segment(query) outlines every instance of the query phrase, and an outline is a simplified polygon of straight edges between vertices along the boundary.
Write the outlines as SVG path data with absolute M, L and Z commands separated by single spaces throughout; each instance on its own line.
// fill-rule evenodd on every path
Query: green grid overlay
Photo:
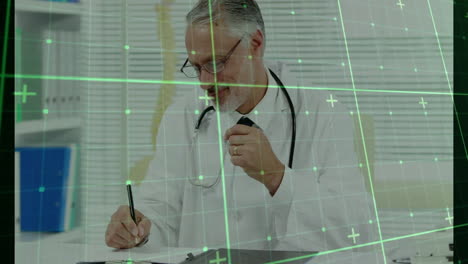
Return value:
M 466 96 L 468 93 L 453 93 L 450 80 L 445 63 L 444 56 L 429 0 L 427 0 L 434 30 L 438 45 L 438 49 L 443 65 L 448 86 L 450 91 L 446 92 L 416 91 L 364 89 L 356 88 L 353 73 L 351 59 L 347 41 L 344 21 L 341 8 L 340 0 L 337 1 L 340 16 L 341 28 L 345 44 L 347 58 L 346 58 L 350 73 L 352 88 L 312 87 L 300 86 L 285 86 L 289 89 L 322 90 L 352 92 L 354 95 L 361 134 L 361 140 L 365 143 L 357 93 L 390 93 L 424 95 L 433 95 L 450 96 L 453 103 L 454 96 Z M 55 80 L 91 82 L 103 82 L 107 83 L 111 82 L 129 84 L 129 83 L 152 84 L 157 84 L 196 85 L 201 85 L 207 83 L 176 81 L 150 80 L 145 79 L 115 78 L 107 78 L 76 76 L 29 75 L 27 74 L 5 74 L 7 45 L 7 38 L 5 38 L 2 63 L 1 84 L 2 92 L 4 89 L 4 82 L 5 78 L 46 80 Z M 467 224 L 436 229 L 424 232 L 384 239 L 382 236 L 379 217 L 375 195 L 374 186 L 372 180 L 369 160 L 365 144 L 364 147 L 364 152 L 368 177 L 369 178 L 374 207 L 380 240 L 359 245 L 322 252 L 297 258 L 273 262 L 267 264 L 280 263 L 318 255 L 324 255 L 372 245 L 380 245 L 383 252 L 385 252 L 385 243 L 402 239 L 419 236 L 445 230 L 449 230 L 466 226 Z M 221 176 L 223 199 L 224 220 L 226 236 L 226 247 L 231 248 L 230 241 L 227 198 L 225 182 L 225 176 L 223 158 L 223 149 L 220 113 L 216 111 L 217 126 L 218 132 L 218 143 L 220 155 Z M 214 42 L 211 4 L 210 0 L 210 24 L 213 64 L 216 72 L 216 58 Z M 255 85 L 243 84 L 218 83 L 215 76 L 214 84 L 217 90 L 217 85 L 242 86 L 256 87 Z M 10 12 L 7 11 L 5 36 L 8 36 L 8 25 Z M 458 128 L 462 134 L 458 112 L 455 110 L 455 115 L 457 122 Z M 135 111 L 128 108 L 124 110 L 127 115 L 133 114 Z M 0 109 L 2 109 L 3 93 L 0 93 Z M 463 140 L 463 147 L 468 158 L 468 153 L 465 142 Z M 397 4 L 402 10 L 405 5 L 400 1 Z M 421 96 L 421 105 L 425 108 L 425 100 Z M 228 263 L 231 263 L 231 257 L 228 250 Z M 123 147 L 130 148 L 130 144 L 124 144 Z M 8 0 L 8 10 L 10 10 L 10 0 Z M 291 15 L 296 15 L 295 11 L 291 11 Z M 80 186 L 80 188 L 87 188 L 91 186 Z M 26 96 L 26 95 L 17 93 L 16 95 Z M 331 103 L 333 104 L 333 98 L 330 98 Z M 129 49 L 128 44 L 124 49 Z M 26 103 L 26 99 L 23 99 L 23 103 Z M 119 184 L 107 184 L 110 185 L 121 185 Z M 216 107 L 219 108 L 218 101 Z M 381 65 L 381 69 L 385 68 Z

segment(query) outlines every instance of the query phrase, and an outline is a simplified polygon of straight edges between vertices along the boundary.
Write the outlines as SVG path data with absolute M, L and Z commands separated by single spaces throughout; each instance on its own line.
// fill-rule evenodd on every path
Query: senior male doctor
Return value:
M 185 41 L 188 57 L 181 70 L 186 76 L 200 79 L 202 87 L 169 107 L 162 121 L 157 138 L 158 147 L 145 179 L 135 190 L 135 202 L 137 225 L 130 218 L 128 205 L 123 205 L 113 214 L 106 233 L 106 245 L 116 248 L 129 248 L 142 245 L 153 247 L 218 248 L 223 247 L 257 249 L 328 250 L 361 245 L 376 240 L 374 211 L 372 203 L 359 170 L 353 143 L 353 125 L 348 111 L 338 102 L 326 102 L 331 93 L 318 90 L 304 89 L 302 81 L 291 74 L 282 63 L 265 63 L 263 58 L 267 36 L 259 6 L 253 0 L 213 0 L 211 19 L 207 0 L 200 0 L 188 14 Z

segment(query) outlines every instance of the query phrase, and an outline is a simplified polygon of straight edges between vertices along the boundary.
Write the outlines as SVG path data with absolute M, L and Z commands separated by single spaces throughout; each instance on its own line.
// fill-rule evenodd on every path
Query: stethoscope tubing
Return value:
M 291 113 L 292 127 L 292 131 L 290 148 L 290 152 L 288 164 L 288 167 L 292 169 L 293 159 L 295 147 L 296 135 L 296 118 L 294 106 L 290 97 L 283 83 L 273 71 L 269 69 L 270 72 L 284 94 L 289 106 Z M 193 140 L 195 140 L 197 134 L 203 120 L 206 114 L 211 111 L 215 111 L 215 108 L 213 106 L 209 106 L 203 110 L 195 126 L 194 136 Z M 218 181 L 218 180 L 213 184 L 206 187 L 208 188 L 214 186 Z M 194 184 L 196 185 L 204 187 L 206 186 Z M 192 146 L 194 143 L 192 141 Z

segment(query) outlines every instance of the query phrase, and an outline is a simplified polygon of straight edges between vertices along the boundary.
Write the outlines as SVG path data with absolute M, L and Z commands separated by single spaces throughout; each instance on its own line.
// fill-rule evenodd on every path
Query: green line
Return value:
M 107 78 L 91 77 L 65 76 L 41 75 L 15 74 L 2 74 L 2 77 L 28 79 L 38 79 L 61 80 L 90 81 L 88 82 L 124 82 L 131 83 L 154 84 L 172 84 L 195 85 L 207 85 L 212 84 L 216 85 L 229 86 L 258 87 L 263 87 L 260 85 L 232 83 L 213 83 L 195 82 L 173 81 L 158 80 L 136 79 Z M 467 96 L 468 93 L 458 93 L 440 92 L 418 91 L 389 90 L 361 89 L 343 88 L 321 87 L 297 86 L 289 86 L 285 85 L 285 88 L 292 89 L 317 90 L 340 91 L 372 92 L 379 93 L 413 94 L 434 95 L 447 95 L 451 96 L 455 95 L 462 96 Z M 271 88 L 279 88 L 279 86 L 271 84 Z
M 265 264 L 273 264 L 286 263 L 292 261 L 323 255 L 331 254 L 332 253 L 344 251 L 352 249 L 375 245 L 380 243 L 384 243 L 402 239 L 409 238 L 417 236 L 424 235 L 432 233 L 437 232 L 468 226 L 468 222 L 460 225 L 442 228 L 427 231 L 396 237 L 383 240 L 366 243 L 354 246 L 347 247 L 331 250 L 316 253 L 303 256 L 276 261 L 264 263 Z M 386 259 L 384 254 L 384 260 Z
M 445 75 L 450 92 L 452 92 L 452 89 L 450 81 L 446 67 L 445 61 L 441 47 L 440 42 L 440 41 L 437 30 L 432 11 L 431 5 L 429 0 L 427 0 L 428 5 L 434 29 L 435 34 L 437 41 L 440 54 L 445 73 Z M 455 111 L 455 115 L 460 132 L 461 138 L 465 152 L 465 155 L 468 159 L 468 153 L 463 135 L 464 135 L 462 131 L 461 123 L 459 119 L 458 112 L 454 101 L 453 94 L 451 97 L 453 105 Z
M 4 29 L 5 35 L 4 40 L 2 62 L 2 75 L 0 81 L 0 90 L 1 88 L 0 95 L 0 129 L 1 127 L 2 121 L 3 101 L 4 85 L 6 74 L 6 63 L 7 53 L 9 29 L 10 9 L 10 0 L 7 0 L 6 14 L 5 19 L 5 31 Z
M 228 211 L 227 200 L 225 179 L 224 168 L 223 141 L 223 137 L 221 129 L 220 111 L 216 111 L 216 115 L 218 132 L 218 140 L 220 160 L 223 198 L 224 216 L 225 223 L 226 241 L 226 248 L 230 249 L 230 237 L 229 228 Z M 214 71 L 217 72 L 216 67 L 216 62 L 214 40 L 213 24 L 212 15 L 212 4 L 211 0 L 209 0 L 208 7 L 209 7 L 210 23 L 210 33 L 212 53 L 212 60 Z M 214 78 L 214 84 L 215 88 L 216 98 L 218 98 L 218 91 L 217 74 L 213 74 Z M 230 250 L 227 251 L 228 264 L 231 264 L 231 255 Z M 216 109 L 219 109 L 219 100 L 215 100 L 216 104 Z
M 20 28 L 16 28 L 15 33 L 16 36 L 15 41 L 15 72 L 22 72 L 22 47 L 23 42 L 22 29 Z M 16 110 L 15 108 L 16 114 L 16 122 L 14 123 L 18 123 L 22 121 L 22 104 L 20 103 L 16 103 L 17 105 Z M 15 87 L 22 87 L 22 83 L 21 79 L 18 79 L 15 83 Z M 15 97 L 15 102 L 19 101 Z
M 342 30 L 347 57 L 349 68 L 351 80 L 356 106 L 358 121 L 360 129 L 361 138 L 363 145 L 364 155 L 365 157 L 367 170 L 374 208 L 379 236 L 380 240 L 382 240 L 382 233 L 381 229 L 379 216 L 372 178 L 371 176 L 370 165 L 367 152 L 366 141 L 365 141 L 363 128 L 361 118 L 359 106 L 354 79 L 349 51 L 346 34 L 343 18 L 341 7 L 340 0 L 337 0 Z M 383 243 L 381 243 L 382 254 L 384 255 L 383 259 L 385 264 L 387 263 L 385 256 L 385 248 Z

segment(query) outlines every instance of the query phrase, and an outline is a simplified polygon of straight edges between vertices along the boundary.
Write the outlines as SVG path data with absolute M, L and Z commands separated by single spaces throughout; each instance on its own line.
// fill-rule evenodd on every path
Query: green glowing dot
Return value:
M 52 42 L 52 39 L 46 39 L 46 43 L 49 44 L 53 43 Z
M 309 111 L 305 111 L 305 114 L 308 115 L 309 115 Z
M 40 192 L 44 192 L 45 191 L 45 187 L 43 186 L 42 186 L 38 188 L 39 193 Z
M 124 48 L 127 50 L 130 48 L 129 45 L 125 45 Z
M 359 163 L 359 167 L 362 168 L 363 164 L 361 163 Z
M 427 115 L 427 111 L 425 111 L 424 114 Z
M 298 63 L 302 63 L 302 60 L 300 59 L 298 59 Z
M 370 23 L 370 24 L 373 28 L 375 25 L 374 23 Z
M 408 28 L 406 26 L 405 29 L 406 33 L 408 30 Z
M 384 67 L 383 66 L 383 65 L 380 65 L 379 67 L 382 71 Z
M 126 185 L 131 185 L 131 180 L 127 180 L 126 183 Z
M 271 236 L 267 236 L 267 240 L 270 241 L 271 241 Z
M 336 21 L 337 21 L 337 17 L 334 17 L 333 20 Z
M 252 56 L 250 55 L 248 55 L 248 59 L 251 60 L 252 58 Z
M 401 160 L 398 162 L 401 164 L 403 164 L 403 161 Z
M 326 228 L 324 227 L 323 226 L 321 230 L 323 231 L 321 232 L 326 232 Z
M 345 64 L 344 61 L 343 63 L 342 61 L 341 66 L 343 66 L 344 68 Z
M 390 110 L 389 115 L 392 115 L 394 113 L 391 111 Z
M 203 180 L 204 176 L 203 175 L 199 175 L 199 177 L 198 177 L 200 181 Z
M 265 174 L 264 170 L 261 170 L 260 172 L 260 176 L 261 174 L 262 176 Z
M 247 5 L 245 4 L 242 5 L 244 6 L 242 7 L 247 8 Z
M 355 113 L 352 111 L 350 111 L 350 115 L 353 115 Z
M 313 171 L 317 171 L 317 167 L 315 165 L 313 168 Z
M 435 156 L 434 161 L 438 161 L 438 157 L 436 157 Z
M 295 11 L 291 11 L 291 14 L 294 15 L 295 15 Z
M 416 68 L 414 68 L 414 72 L 418 72 L 418 69 Z
M 205 252 L 209 249 L 206 247 L 207 246 L 203 247 L 203 251 Z
M 414 216 L 413 212 L 410 212 L 410 217 L 413 217 Z
M 195 114 L 199 115 L 197 114 L 199 114 L 199 110 L 195 110 L 195 112 L 194 110 Z
M 134 261 L 130 258 L 125 262 L 128 264 L 132 264 L 133 262 Z
M 254 112 L 255 115 L 258 115 L 258 111 L 256 109 Z
M 43 114 L 46 114 L 46 116 L 49 112 L 49 110 L 47 109 L 43 109 Z
M 130 109 L 126 109 L 125 112 L 125 114 L 129 115 L 131 112 L 131 110 Z
M 195 49 L 194 51 L 193 49 L 191 52 L 192 55 L 195 55 L 196 53 Z
M 372 224 L 373 222 L 373 220 L 369 220 L 369 224 Z

